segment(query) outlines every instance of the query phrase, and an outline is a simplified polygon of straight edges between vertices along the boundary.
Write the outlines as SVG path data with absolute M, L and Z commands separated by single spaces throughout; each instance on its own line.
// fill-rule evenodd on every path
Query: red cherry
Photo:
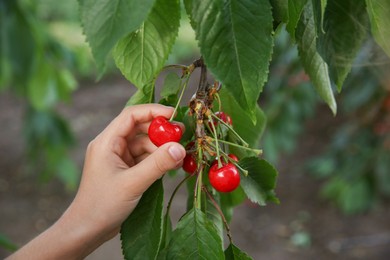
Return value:
M 223 166 L 220 168 L 218 168 L 218 164 L 213 165 L 210 169 L 209 172 L 209 179 L 210 183 L 217 191 L 222 192 L 230 192 L 234 190 L 239 186 L 240 182 L 240 176 L 238 170 L 235 165 L 231 163 L 227 163 L 227 164 Z
M 190 174 L 192 174 L 196 171 L 197 167 L 197 164 L 195 159 L 193 155 L 191 154 L 187 154 L 184 159 L 183 162 L 183 167 L 182 165 L 183 170 Z
M 148 132 L 149 137 L 153 144 L 154 144 L 159 147 L 160 146 L 168 142 L 179 142 L 182 136 L 182 131 L 179 125 L 174 123 L 169 122 L 167 119 L 162 116 L 157 116 L 159 117 L 154 118 L 151 123 L 149 127 Z
M 191 141 L 185 146 L 185 150 L 189 151 L 187 150 L 192 150 L 194 148 L 195 144 L 195 142 L 194 141 Z
M 220 111 L 218 111 L 214 114 L 224 122 L 230 125 L 232 125 L 232 121 L 231 117 L 224 112 Z M 213 119 L 214 126 L 217 126 L 218 122 L 219 121 L 215 119 L 214 121 Z M 211 123 L 209 123 L 209 126 L 212 130 L 212 126 Z
M 232 121 L 231 117 L 224 112 L 220 111 L 218 111 L 214 114 L 224 122 L 228 124 L 232 125 Z
M 237 162 L 239 161 L 238 157 L 236 155 L 232 154 L 228 154 L 228 158 L 229 157 L 233 160 Z
M 226 113 L 225 113 L 221 111 L 217 111 L 215 114 L 216 116 L 220 118 L 220 119 L 226 123 L 227 121 L 227 117 Z

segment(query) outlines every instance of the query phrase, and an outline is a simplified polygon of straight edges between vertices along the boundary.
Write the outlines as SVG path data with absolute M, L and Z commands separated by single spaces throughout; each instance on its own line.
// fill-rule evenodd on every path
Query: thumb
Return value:
M 134 184 L 134 189 L 133 191 L 142 193 L 152 184 L 164 174 L 168 171 L 176 168 L 181 163 L 185 156 L 186 152 L 183 146 L 178 143 L 171 142 L 165 144 L 161 146 L 155 151 L 141 162 L 131 168 L 130 169 Z

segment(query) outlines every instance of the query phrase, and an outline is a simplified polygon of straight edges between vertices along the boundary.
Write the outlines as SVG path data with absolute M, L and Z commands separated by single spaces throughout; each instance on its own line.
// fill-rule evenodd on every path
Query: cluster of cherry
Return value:
M 240 175 L 237 166 L 238 159 L 236 155 L 223 153 L 217 158 L 214 157 L 209 164 L 209 169 L 208 176 L 211 186 L 220 192 L 230 192 L 236 189 L 240 183 Z M 150 139 L 156 146 L 160 146 L 168 142 L 179 142 L 182 135 L 182 131 L 180 126 L 167 120 L 166 118 L 160 116 L 155 118 L 152 122 L 149 128 L 148 133 Z M 197 146 L 204 146 L 196 141 L 191 141 L 186 146 L 187 154 L 183 162 L 183 170 L 190 174 L 197 174 L 201 167 L 203 167 L 202 163 L 204 163 L 203 159 L 198 159 L 199 150 Z M 214 114 L 225 125 L 232 127 L 233 123 L 231 117 L 222 111 L 219 111 Z M 221 128 L 220 122 L 216 121 L 211 122 L 205 121 L 209 130 Z

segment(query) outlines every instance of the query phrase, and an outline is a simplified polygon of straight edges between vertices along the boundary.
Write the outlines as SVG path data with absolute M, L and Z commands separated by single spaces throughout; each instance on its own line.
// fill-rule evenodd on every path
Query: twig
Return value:
M 221 209 L 218 204 L 214 199 L 205 186 L 203 186 L 202 189 L 207 195 L 220 215 L 224 224 L 227 234 L 228 237 L 231 244 L 233 243 L 232 240 L 231 231 L 230 233 L 230 228 L 224 215 Z

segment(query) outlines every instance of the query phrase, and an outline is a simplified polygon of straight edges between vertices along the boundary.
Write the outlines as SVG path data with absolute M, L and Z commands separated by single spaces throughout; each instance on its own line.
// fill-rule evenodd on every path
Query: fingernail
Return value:
M 173 145 L 169 147 L 168 151 L 172 158 L 178 161 L 184 158 L 185 154 L 184 148 L 180 147 L 182 146 L 175 145 Z

